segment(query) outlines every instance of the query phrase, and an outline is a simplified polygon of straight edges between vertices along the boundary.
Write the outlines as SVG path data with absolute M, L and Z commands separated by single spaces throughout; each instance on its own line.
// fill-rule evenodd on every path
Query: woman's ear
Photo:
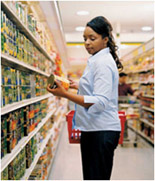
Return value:
M 108 37 L 104 37 L 104 39 L 103 39 L 106 45 L 108 43 L 109 39 Z

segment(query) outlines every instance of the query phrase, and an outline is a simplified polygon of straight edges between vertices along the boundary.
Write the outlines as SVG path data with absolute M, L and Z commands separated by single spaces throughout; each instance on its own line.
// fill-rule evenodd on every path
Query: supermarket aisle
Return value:
M 136 148 L 134 148 L 133 145 L 129 144 L 123 147 L 119 146 L 115 153 L 115 157 L 113 171 L 111 179 L 114 180 L 153 180 L 154 178 L 154 166 L 153 168 L 154 154 L 153 147 L 147 144 L 142 140 L 140 140 L 140 145 Z M 51 171 L 50 175 L 49 176 L 49 180 L 81 180 L 82 178 L 82 169 L 81 165 L 80 148 L 78 144 L 72 145 L 69 144 L 67 139 L 68 137 L 66 123 L 60 139 L 59 145 Z M 130 134 L 132 138 L 132 131 Z
M 60 140 L 55 158 L 52 166 L 50 175 L 49 176 L 49 180 L 81 180 L 82 178 L 82 173 L 81 160 L 80 149 L 79 144 L 69 144 L 68 141 L 68 137 L 67 126 L 66 121 L 63 129 Z

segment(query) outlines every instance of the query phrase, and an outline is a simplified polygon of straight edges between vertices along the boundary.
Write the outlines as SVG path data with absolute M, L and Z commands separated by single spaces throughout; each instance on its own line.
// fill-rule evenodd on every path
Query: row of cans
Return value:
M 28 8 L 27 4 L 22 3 L 24 2 L 12 1 L 7 1 L 7 3 L 9 6 L 15 13 L 24 24 L 28 27 L 31 32 L 35 35 L 37 27 L 37 21 L 32 14 L 28 13 Z
M 9 20 L 6 15 L 2 10 L 1 13 L 1 47 L 2 53 L 8 54 L 22 61 L 39 69 L 46 72 L 46 65 L 50 66 L 48 67 L 52 66 L 52 65 L 48 59 L 38 50 L 28 38 L 17 29 L 15 24 L 10 20 Z
M 17 71 L 17 70 L 13 68 L 9 67 L 1 66 L 2 74 L 2 85 L 25 85 L 23 86 L 27 85 L 30 86 L 30 74 L 26 72 L 20 71 L 18 71 L 19 73 L 19 78 L 18 80 Z
M 31 90 L 30 86 L 16 86 L 12 85 L 13 86 L 1 86 L 1 98 L 2 96 L 1 102 L 2 100 L 1 104 L 2 104 L 1 106 L 3 107 L 9 104 L 20 101 L 31 98 L 32 97 L 31 94 Z M 19 87 L 19 89 L 17 88 Z
M 29 180 L 46 180 L 48 172 L 48 167 L 50 166 L 51 160 L 53 156 L 52 148 L 53 144 L 52 143 L 52 139 L 49 139 L 49 140 L 44 150 L 37 163 L 29 178 Z
M 50 126 L 51 129 L 52 127 L 54 122 L 53 121 L 53 117 L 51 117 L 46 123 L 39 131 L 26 145 L 13 161 L 9 164 L 7 168 L 4 169 L 1 176 L 2 180 L 20 180 L 23 176 L 27 168 L 29 168 L 31 165 L 37 152 L 40 148 L 43 141 L 46 137 Z M 51 158 L 52 158 L 52 145 L 51 140 L 50 138 L 42 154 L 41 155 L 37 164 L 37 165 L 40 164 L 44 167 L 38 172 L 40 172 L 41 170 L 42 174 L 40 174 L 41 178 L 44 178 L 47 174 L 43 172 L 47 171 L 46 165 L 47 166 L 49 166 Z M 36 170 L 35 168 L 31 176 L 28 178 L 34 177 L 34 174 Z M 38 178 L 36 174 L 34 178 Z
M 26 145 L 15 158 L 2 172 L 1 175 L 1 179 L 4 180 L 19 180 L 24 176 L 26 169 L 30 167 L 31 164 L 34 159 L 34 158 L 37 153 L 37 147 L 36 140 L 36 136 L 34 136 Z
M 47 93 L 46 86 L 47 88 L 47 78 L 43 76 L 39 75 L 32 75 L 26 72 L 23 72 L 10 67 L 1 66 L 2 73 L 2 77 L 1 75 L 2 80 L 1 91 L 1 105 L 2 107 L 8 104 L 24 100 L 24 99 L 28 99 L 35 96 L 39 96 L 43 95 Z
M 1 157 L 3 157 L 8 153 L 10 153 L 13 149 L 24 136 L 28 136 L 29 133 L 33 131 L 40 121 L 46 116 L 48 108 L 47 101 L 47 99 L 46 99 L 44 100 L 43 100 L 25 107 L 15 111 L 8 114 L 2 115 L 1 120 L 1 131 L 2 145 L 3 145 L 1 148 Z

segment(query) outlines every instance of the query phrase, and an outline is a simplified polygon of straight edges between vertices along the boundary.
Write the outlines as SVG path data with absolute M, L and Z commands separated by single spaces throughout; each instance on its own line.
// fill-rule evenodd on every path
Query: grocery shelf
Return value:
M 1 171 L 13 160 L 16 156 L 25 146 L 29 141 L 40 129 L 47 121 L 53 114 L 56 110 L 56 108 L 54 108 L 52 112 L 48 113 L 48 115 L 41 121 L 42 122 L 38 124 L 37 128 L 33 131 L 27 136 L 25 137 L 21 140 L 20 141 L 17 146 L 13 149 L 11 153 L 6 155 L 2 160 L 1 163 Z M 8 163 L 7 161 L 8 159 Z
M 144 106 L 142 106 L 142 109 L 149 111 L 154 113 L 154 109 Z
M 140 81 L 136 80 L 137 81 L 130 81 L 126 82 L 129 84 L 133 84 L 137 83 L 142 84 L 154 83 L 154 81 L 146 81 L 148 80 L 144 81 Z
M 48 142 L 49 138 L 50 139 L 54 132 L 54 127 L 56 126 L 53 126 L 48 132 L 48 134 L 44 140 L 40 147 L 40 149 L 34 158 L 34 160 L 31 164 L 31 166 L 27 169 L 26 170 L 25 175 L 20 179 L 23 180 L 28 180 L 28 179 L 36 165 L 41 155 L 42 154 L 45 147 Z
M 63 125 L 61 125 L 60 130 L 60 134 L 58 138 L 55 143 L 53 148 L 52 151 L 53 156 L 50 163 L 48 167 L 46 179 L 44 180 L 48 180 L 49 174 L 50 176 L 50 171 L 54 160 L 55 158 L 56 150 L 57 150 L 60 139 L 62 131 Z
M 154 95 L 144 95 L 141 97 L 149 98 L 153 98 L 154 100 Z
M 7 4 L 3 1 L 1 1 L 1 9 L 3 9 L 7 14 L 7 15 L 10 19 L 11 20 L 14 22 L 15 22 L 17 28 L 29 38 L 29 40 L 33 41 L 32 42 L 40 51 L 41 52 L 50 60 L 54 63 L 54 59 L 53 61 L 52 59 L 45 49 L 40 44 L 36 38 L 30 31 L 22 22 L 19 18 Z
M 137 80 L 135 81 L 129 81 L 126 83 L 130 84 L 139 83 L 139 81 Z
M 127 126 L 132 130 L 137 133 L 148 141 L 152 144 L 154 145 L 154 141 L 148 137 L 142 132 L 137 130 L 133 127 L 129 125 Z
M 153 70 L 154 70 L 154 67 L 150 67 L 152 68 L 138 70 L 136 71 L 132 71 L 126 72 L 129 74 L 137 73 L 146 72 Z
M 142 44 L 142 45 L 128 53 L 128 54 L 122 57 L 123 60 L 126 61 L 133 59 L 135 59 L 139 57 L 139 56 L 143 56 L 144 55 L 148 52 L 152 50 L 154 50 L 154 38 L 150 39 L 152 40 L 147 41 L 147 42 Z
M 140 121 L 152 127 L 153 129 L 154 127 L 154 125 L 146 120 L 147 119 L 142 119 L 141 117 Z
M 12 152 L 4 156 L 4 158 L 2 158 L 1 163 L 1 173 L 7 166 L 18 154 L 25 146 L 31 139 L 40 129 L 48 120 L 53 114 L 56 110 L 56 108 L 54 108 L 53 111 L 52 111 L 49 113 L 47 115 L 38 125 L 29 135 L 22 138 L 12 151 Z
M 15 110 L 23 107 L 37 102 L 50 97 L 51 96 L 53 95 L 49 93 L 50 94 L 47 94 L 45 95 L 32 98 L 23 100 L 23 101 L 16 102 L 11 104 L 6 105 L 6 106 L 1 108 L 1 115 L 2 115 L 6 114 Z
M 135 107 L 139 108 L 141 106 L 139 104 L 133 103 L 135 104 L 130 104 L 120 103 L 119 106 L 125 108 L 131 107 Z
M 38 69 L 19 60 L 18 59 L 8 55 L 6 55 L 2 53 L 1 56 L 1 64 L 6 66 L 13 67 L 17 69 L 31 73 L 35 73 L 43 75 L 47 77 L 49 77 L 49 74 L 45 73 L 45 72 Z

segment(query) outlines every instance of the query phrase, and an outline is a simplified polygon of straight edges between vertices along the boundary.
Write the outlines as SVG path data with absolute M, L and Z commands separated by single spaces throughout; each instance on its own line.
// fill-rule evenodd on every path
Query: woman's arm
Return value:
M 84 96 L 75 94 L 67 91 L 63 88 L 59 82 L 55 81 L 57 85 L 57 88 L 55 89 L 51 89 L 49 84 L 46 90 L 56 96 L 64 97 L 65 98 L 73 102 L 82 106 L 86 108 L 88 108 L 92 105 L 94 104 L 92 103 L 84 103 Z

